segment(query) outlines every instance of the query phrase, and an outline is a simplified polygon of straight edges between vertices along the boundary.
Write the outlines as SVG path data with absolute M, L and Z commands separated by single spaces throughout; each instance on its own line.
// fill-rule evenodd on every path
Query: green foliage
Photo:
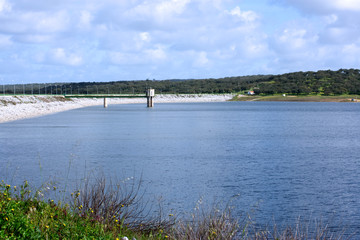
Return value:
M 119 239 L 123 236 L 134 237 L 138 239 L 166 239 L 166 237 L 161 237 L 161 231 L 147 233 L 135 232 L 125 226 L 114 217 L 110 222 L 105 223 L 94 217 L 92 208 L 84 209 L 82 205 L 72 208 L 68 205 L 60 202 L 56 203 L 52 200 L 44 201 L 39 198 L 40 191 L 36 191 L 32 193 L 27 182 L 19 187 L 7 185 L 2 181 L 0 184 L 0 239 Z M 79 211 L 75 209 L 81 209 L 81 215 Z M 56 191 L 55 186 L 52 190 Z
M 100 187 L 95 186 L 85 191 L 77 191 L 72 194 L 73 205 L 65 204 L 51 200 L 44 201 L 39 199 L 43 190 L 31 191 L 27 182 L 19 187 L 7 185 L 4 181 L 0 182 L 0 239 L 104 239 L 121 239 L 124 235 L 130 239 L 135 238 L 139 240 L 160 240 L 164 239 L 195 240 L 201 239 L 216 240 L 245 239 L 272 239 L 291 240 L 314 239 L 352 239 L 343 231 L 334 234 L 327 224 L 316 222 L 312 226 L 307 221 L 305 225 L 299 220 L 294 227 L 286 227 L 281 231 L 275 225 L 273 230 L 251 230 L 256 227 L 247 216 L 241 222 L 231 216 L 232 207 L 221 208 L 216 204 L 208 208 L 199 201 L 190 218 L 186 220 L 178 220 L 170 213 L 166 222 L 158 218 L 147 223 L 142 220 L 138 226 L 132 219 L 130 223 L 121 211 L 118 216 L 111 216 L 107 213 L 113 213 L 111 208 L 123 202 L 109 186 L 109 190 L 103 187 L 104 181 L 100 178 Z M 130 190 L 125 198 L 128 204 L 135 204 L 132 200 L 137 198 L 137 191 Z M 115 200 L 115 204 L 107 206 L 102 203 Z M 82 194 L 89 194 L 95 198 L 82 197 Z M 122 211 L 126 206 L 122 204 L 117 210 Z M 141 228 L 142 224 L 148 224 L 145 228 Z M 139 212 L 135 212 L 133 216 L 137 217 Z M 84 204 L 93 205 L 93 209 Z M 55 186 L 52 191 L 57 191 Z M 137 227 L 130 226 L 135 224 Z
M 61 95 L 68 94 L 134 94 L 144 93 L 147 88 L 154 88 L 158 94 L 193 94 L 208 93 L 206 94 L 236 93 L 252 89 L 256 90 L 256 94 L 264 94 L 269 95 L 283 93 L 295 95 L 321 94 L 326 95 L 353 94 L 360 94 L 360 71 L 357 69 L 341 69 L 337 71 L 325 70 L 314 72 L 310 71 L 306 72 L 297 72 L 278 75 L 259 75 L 235 77 L 228 77 L 216 79 L 194 79 L 180 80 L 176 79 L 168 80 L 150 80 L 128 81 L 100 82 L 62 83 L 42 84 L 10 85 L 4 86 L 5 94 L 22 94 L 57 94 Z
M 337 71 L 329 71 L 331 70 L 314 72 L 299 72 L 270 76 L 267 80 L 259 82 L 259 93 L 268 94 L 278 94 L 283 93 L 295 95 L 307 95 L 311 94 L 316 95 L 316 94 L 329 95 L 354 94 L 360 94 L 360 71 L 356 69 L 345 70 L 344 68 Z

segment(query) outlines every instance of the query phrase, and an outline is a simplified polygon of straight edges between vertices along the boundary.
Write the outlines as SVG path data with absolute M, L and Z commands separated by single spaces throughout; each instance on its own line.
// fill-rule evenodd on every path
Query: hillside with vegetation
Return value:
M 156 89 L 156 93 L 169 94 L 189 94 L 212 93 L 216 94 L 221 93 L 237 93 L 252 90 L 257 94 L 265 95 L 280 94 L 303 95 L 323 95 L 327 96 L 349 94 L 349 95 L 360 94 L 360 70 L 356 69 L 341 69 L 337 71 L 326 70 L 316 71 L 298 72 L 276 75 L 256 75 L 250 76 L 228 77 L 216 79 L 195 79 L 179 80 L 175 79 L 171 80 L 148 80 L 126 81 L 102 82 L 61 83 L 43 84 L 27 84 L 7 85 L 2 88 L 4 94 L 12 94 L 15 92 L 19 94 L 117 94 L 144 93 L 147 88 L 152 88 Z
M 286 93 L 290 94 L 299 95 L 320 94 L 325 95 L 360 94 L 360 71 L 356 69 L 341 69 L 337 71 L 329 71 L 331 70 L 312 72 L 298 72 L 279 75 L 271 76 L 265 81 L 259 81 L 255 89 L 254 88 L 255 93 L 270 94 Z

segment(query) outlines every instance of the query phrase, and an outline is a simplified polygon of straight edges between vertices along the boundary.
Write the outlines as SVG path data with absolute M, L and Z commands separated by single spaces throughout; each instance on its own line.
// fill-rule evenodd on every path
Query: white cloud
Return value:
M 130 49 L 133 49 L 134 47 L 138 50 L 141 50 L 148 45 L 151 41 L 151 37 L 149 32 L 142 32 L 137 34 L 136 34 L 134 38 L 134 42 L 128 43 L 131 45 Z
M 91 13 L 91 12 L 84 10 L 82 12 L 81 10 L 80 16 L 79 27 L 82 28 L 89 28 L 91 25 L 92 19 L 93 21 L 93 17 Z
M 11 5 L 5 0 L 0 0 L 0 13 L 4 12 L 11 11 Z
M 70 22 L 68 15 L 65 11 L 60 11 L 55 13 L 37 12 L 31 12 L 19 13 L 13 12 L 5 17 L 3 21 L 4 23 L 0 25 L 0 31 L 17 34 L 31 34 L 54 33 L 61 32 L 65 31 L 68 27 Z
M 202 51 L 203 52 L 196 53 L 196 57 L 194 62 L 193 65 L 195 67 L 203 67 L 208 65 L 210 61 L 209 60 L 207 56 L 207 53 Z
M 169 1 L 162 1 L 158 4 L 155 7 L 155 15 L 158 16 L 161 20 L 165 20 L 167 18 L 171 17 L 175 14 L 177 15 L 182 14 L 185 9 L 186 5 L 191 1 L 189 0 L 171 0 Z
M 143 79 L 151 76 L 157 79 L 164 78 L 221 77 L 228 76 L 265 73 L 277 73 L 287 70 L 300 70 L 352 66 L 352 62 L 359 62 L 360 30 L 359 0 L 263 0 L 259 1 L 247 0 L 132 0 L 125 1 L 113 0 L 96 1 L 92 0 L 34 1 L 24 0 L 0 0 L 0 62 L 15 54 L 19 59 L 8 62 L 8 66 L 19 66 L 20 58 L 25 69 L 30 72 L 32 68 L 39 75 L 36 79 L 44 79 L 38 69 L 45 69 L 60 81 L 68 76 L 77 76 L 82 79 L 94 79 L 107 76 L 101 80 L 132 79 Z M 16 71 L 12 75 L 25 78 Z M 274 2 L 287 4 L 274 4 Z
M 129 52 L 123 51 L 125 52 L 109 52 L 108 56 L 110 61 L 110 63 L 118 65 L 147 64 L 160 64 L 164 62 L 167 58 L 167 52 L 165 47 L 160 45 L 157 45 L 152 48 L 144 49 L 140 52 L 136 51 Z
M 287 27 L 281 32 L 272 36 L 273 41 L 269 44 L 269 51 L 273 52 L 268 56 L 272 56 L 274 60 L 268 60 L 268 65 L 274 69 L 278 69 L 278 73 L 303 70 L 301 71 L 312 70 L 316 70 L 309 67 L 309 66 L 313 67 L 321 65 L 323 61 L 319 54 L 319 50 L 318 37 L 316 33 L 313 33 L 303 25 L 304 26 L 297 26 L 292 25 Z
M 359 55 L 360 57 L 360 43 L 350 43 L 352 44 L 345 45 L 342 50 L 341 53 L 342 57 L 343 55 L 344 62 L 347 66 L 351 66 L 354 68 L 359 68 L 360 60 Z
M 283 35 L 280 35 L 278 39 L 279 43 L 283 46 L 288 46 L 293 49 L 297 49 L 301 48 L 305 45 L 307 41 L 305 37 L 305 36 L 307 32 L 305 29 L 285 29 L 282 34 Z
M 31 16 L 28 16 L 29 19 L 36 19 L 34 29 L 39 32 L 58 32 L 65 31 L 67 28 L 69 24 L 69 18 L 66 12 L 65 11 L 61 11 L 51 14 L 35 14 Z
M 164 47 L 159 45 L 157 46 L 154 47 L 156 48 L 150 49 L 145 50 L 145 51 L 147 58 L 151 60 L 152 61 L 162 61 L 166 59 L 167 57 L 166 51 Z
M 167 26 L 175 21 L 179 16 L 185 12 L 187 6 L 190 2 L 190 0 L 156 0 L 152 1 L 143 1 L 139 4 L 125 11 L 123 19 L 127 19 L 129 22 L 138 23 L 134 25 L 138 27 L 142 25 L 148 26 L 155 25 L 158 27 L 161 26 Z
M 83 61 L 81 56 L 76 55 L 78 54 L 70 53 L 70 54 L 65 51 L 65 49 L 61 48 L 56 48 L 51 51 L 51 59 L 56 63 L 72 66 L 77 66 L 81 65 Z
M 253 11 L 241 11 L 240 7 L 238 6 L 236 7 L 227 13 L 229 13 L 231 15 L 239 17 L 242 21 L 248 22 L 252 22 L 258 19 L 258 15 Z
M 110 63 L 112 64 L 119 65 L 138 64 L 142 63 L 143 58 L 142 57 L 141 55 L 128 53 L 116 52 L 108 52 L 108 58 Z
M 149 33 L 147 32 L 141 32 L 139 35 L 141 40 L 145 42 L 149 42 L 151 38 Z
M 247 58 L 249 59 L 253 59 L 255 58 L 259 59 L 267 57 L 267 56 L 269 53 L 268 45 L 267 40 L 267 36 L 265 35 L 263 36 L 258 37 L 260 38 L 251 37 L 246 39 L 245 49 L 244 53 L 245 53 Z
M 333 7 L 335 9 L 350 11 L 360 11 L 360 1 L 358 0 L 334 0 L 332 1 L 327 1 L 326 3 Z
M 340 44 L 350 42 L 354 41 L 353 40 L 351 34 L 352 36 L 352 31 L 349 29 L 344 28 L 340 27 L 328 27 L 322 32 L 320 36 L 323 43 L 334 44 Z
M 285 2 L 285 3 L 296 7 L 304 11 L 309 13 L 324 14 L 329 14 L 340 11 L 356 12 L 360 11 L 360 0 L 330 0 L 332 1 L 326 0 L 277 0 L 275 1 L 281 2 Z
M 353 44 L 346 45 L 343 47 L 343 51 L 342 52 L 346 54 L 349 54 L 353 55 L 360 56 L 360 44 L 351 43 Z

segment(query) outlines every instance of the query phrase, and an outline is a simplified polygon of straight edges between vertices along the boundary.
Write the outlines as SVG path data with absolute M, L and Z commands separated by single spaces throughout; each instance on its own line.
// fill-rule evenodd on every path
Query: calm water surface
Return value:
M 297 217 L 330 219 L 334 226 L 341 224 L 354 232 L 360 228 L 360 105 L 348 103 L 303 103 L 227 102 L 223 103 L 169 104 L 157 104 L 154 109 L 148 109 L 143 105 L 111 105 L 107 110 L 100 107 L 90 107 L 32 119 L 0 124 L 0 175 L 17 184 L 25 179 L 37 184 L 50 178 L 61 182 L 65 181 L 73 183 L 81 179 L 89 170 L 100 169 L 107 175 L 120 176 L 124 178 L 142 175 L 148 195 L 162 196 L 168 208 L 180 211 L 190 211 L 201 197 L 210 202 L 215 199 L 226 202 L 234 196 L 232 204 L 236 206 L 236 213 L 250 212 L 253 219 L 261 225 L 270 224 L 275 220 L 279 225 L 294 223 Z

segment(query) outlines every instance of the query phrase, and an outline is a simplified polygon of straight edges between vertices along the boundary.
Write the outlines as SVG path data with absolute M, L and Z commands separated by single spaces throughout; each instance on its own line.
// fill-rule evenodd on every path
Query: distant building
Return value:
M 251 95 L 255 95 L 254 91 L 248 91 L 248 93 L 246 94 Z

